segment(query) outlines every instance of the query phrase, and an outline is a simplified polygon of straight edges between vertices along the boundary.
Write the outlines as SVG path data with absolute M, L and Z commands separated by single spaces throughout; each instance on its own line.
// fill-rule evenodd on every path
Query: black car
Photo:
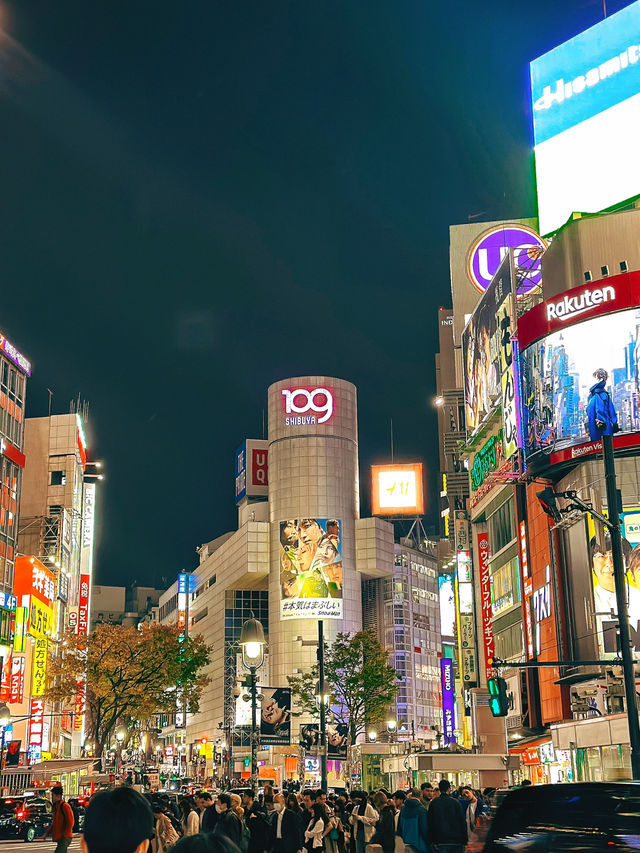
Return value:
M 584 853 L 613 849 L 618 853 L 637 853 L 640 841 L 640 783 L 610 783 L 604 782 L 528 786 L 508 792 L 498 808 L 486 838 L 483 853 L 505 853 L 509 851 L 553 851 L 557 853 L 580 850 Z
M 36 837 L 42 835 L 52 822 L 52 806 L 50 801 L 40 797 L 8 797 L 0 799 L 0 838 L 18 838 L 30 843 Z

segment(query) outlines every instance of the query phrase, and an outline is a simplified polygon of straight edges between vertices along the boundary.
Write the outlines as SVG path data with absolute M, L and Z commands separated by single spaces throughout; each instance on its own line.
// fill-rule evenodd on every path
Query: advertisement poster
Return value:
M 301 518 L 280 521 L 280 559 L 279 563 L 281 596 L 280 609 L 282 619 L 299 618 L 319 619 L 342 618 L 342 553 L 341 521 L 334 519 Z
M 327 756 L 331 759 L 339 759 L 346 760 L 347 756 L 348 740 L 348 726 L 345 724 L 331 724 L 327 726 Z M 319 726 L 316 724 L 301 725 L 300 732 L 300 743 L 304 748 L 306 752 L 315 752 L 320 750 L 320 739 Z
M 372 465 L 372 515 L 420 515 L 424 513 L 423 478 L 423 467 L 421 463 L 413 464 L 385 465 Z
M 11 766 L 19 766 L 20 751 L 22 740 L 12 740 L 8 742 L 5 758 L 5 766 L 9 767 Z
M 555 450 L 599 439 L 601 435 L 595 425 L 595 407 L 610 401 L 620 432 L 640 431 L 640 309 L 630 309 L 616 313 L 597 317 L 561 329 L 526 347 L 522 354 L 523 420 L 525 451 L 528 456 L 552 446 Z
M 612 658 L 617 656 L 617 621 L 611 614 L 617 614 L 617 608 L 610 535 L 608 529 L 590 514 L 588 518 L 589 545 L 598 646 L 601 657 Z M 634 545 L 623 537 L 622 545 L 627 593 L 628 610 L 632 645 L 636 650 L 640 650 L 640 545 Z M 635 508 L 622 512 L 623 530 L 626 530 L 627 519 L 637 519 L 639 510 Z M 629 523 L 635 524 L 635 520 Z
M 502 390 L 502 366 L 510 360 L 511 305 L 512 301 L 511 260 L 507 255 L 464 330 L 462 337 L 463 366 L 465 375 L 465 407 L 467 430 L 472 433 L 482 420 L 500 401 Z
M 291 688 L 281 688 L 261 687 L 260 691 L 263 697 L 260 712 L 260 743 L 271 745 L 289 745 L 291 741 Z
M 492 616 L 491 582 L 489 564 L 489 545 L 487 533 L 480 533 L 477 540 L 479 559 L 479 571 L 482 614 L 482 625 L 483 631 L 482 646 L 484 651 L 485 673 L 487 678 L 494 677 L 494 670 L 489 664 L 489 660 L 495 658 L 495 640 L 493 631 Z
M 442 658 L 440 662 L 442 694 L 443 724 L 444 746 L 454 743 L 456 740 L 454 732 L 455 726 L 455 705 L 454 686 L 453 663 L 451 659 L 446 658 Z

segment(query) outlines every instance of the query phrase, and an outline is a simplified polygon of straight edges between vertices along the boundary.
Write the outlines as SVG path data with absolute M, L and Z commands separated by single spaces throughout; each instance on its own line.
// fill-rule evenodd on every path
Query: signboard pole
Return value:
M 325 695 L 324 664 L 324 651 L 323 620 L 318 620 L 318 661 L 319 683 L 320 711 L 320 745 L 321 753 L 320 757 L 321 767 L 321 791 L 327 793 L 327 759 L 326 736 L 326 718 Z
M 636 693 L 633 658 L 630 632 L 620 526 L 620 497 L 617 489 L 612 439 L 612 435 L 603 435 L 602 438 L 610 534 L 621 648 L 630 743 L 632 778 L 640 781 L 640 731 Z

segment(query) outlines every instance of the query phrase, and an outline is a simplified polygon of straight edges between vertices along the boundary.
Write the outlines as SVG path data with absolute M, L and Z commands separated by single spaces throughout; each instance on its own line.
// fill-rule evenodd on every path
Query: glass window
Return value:
M 513 497 L 511 496 L 508 500 L 497 509 L 493 514 L 488 517 L 487 522 L 489 538 L 489 544 L 492 555 L 495 555 L 516 538 L 516 534 Z

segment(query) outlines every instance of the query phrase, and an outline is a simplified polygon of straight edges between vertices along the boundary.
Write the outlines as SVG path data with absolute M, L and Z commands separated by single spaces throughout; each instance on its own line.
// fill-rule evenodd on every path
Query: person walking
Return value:
M 286 800 L 282 794 L 275 794 L 274 799 L 274 810 L 275 816 L 270 828 L 270 833 L 266 849 L 274 853 L 302 853 L 303 842 L 299 814 L 300 810 L 295 795 L 289 795 Z M 292 807 L 294 802 L 297 810 Z
M 380 816 L 375 828 L 375 833 L 371 840 L 370 844 L 378 844 L 382 847 L 383 853 L 395 853 L 396 825 L 396 810 L 392 800 L 391 800 L 381 791 L 374 795 L 373 800 L 373 804 Z
M 462 798 L 461 803 L 465 819 L 468 838 L 474 831 L 477 823 L 480 817 L 487 812 L 487 808 L 485 802 L 479 798 L 474 790 L 469 786 L 462 787 Z
M 154 830 L 154 834 L 151 847 L 153 853 L 164 853 L 178 841 L 180 837 L 174 828 L 169 818 L 164 812 L 164 808 L 162 802 L 156 798 L 151 805 L 155 821 Z
M 125 787 L 118 787 L 111 790 L 98 791 L 92 798 L 86 811 L 80 845 L 82 853 L 143 853 L 147 853 L 154 826 L 154 820 L 152 811 L 147 800 L 135 790 Z
M 427 809 L 422 805 L 421 792 L 417 789 L 411 789 L 402 809 L 398 822 L 398 833 L 412 853 L 428 853 L 429 846 L 428 823 Z
M 218 818 L 218 813 L 214 806 L 211 794 L 206 791 L 201 791 L 196 793 L 194 799 L 199 813 L 200 827 L 200 831 L 205 833 L 215 831 Z
M 311 811 L 311 819 L 304 833 L 305 843 L 305 848 L 308 853 L 317 853 L 323 849 L 323 837 L 325 826 L 325 807 L 320 803 L 314 801 Z
M 181 823 L 183 836 L 190 836 L 198 834 L 200 830 L 200 821 L 198 812 L 190 797 L 183 797 L 179 802 L 179 806 L 181 813 Z
M 68 803 L 64 800 L 64 792 L 62 786 L 54 786 L 51 790 L 51 797 L 53 808 L 53 816 L 51 824 L 42 836 L 43 839 L 50 835 L 52 839 L 56 844 L 55 853 L 66 853 L 72 839 L 74 822 L 74 815 L 72 810 Z
M 461 853 L 467 842 L 467 829 L 461 805 L 450 794 L 450 782 L 443 778 L 438 785 L 440 795 L 431 801 L 428 814 L 429 818 L 428 824 L 429 840 L 433 845 L 437 845 L 438 853 Z
M 234 811 L 232 805 L 232 796 L 238 796 L 226 793 L 222 793 L 218 797 L 215 807 L 218 817 L 215 829 L 216 833 L 223 835 L 239 847 L 241 838 L 241 831 L 242 827 L 240 819 Z
M 375 826 L 379 818 L 379 813 L 369 804 L 367 794 L 363 791 L 356 791 L 351 793 L 351 798 L 354 802 L 354 806 L 349 819 L 352 829 L 352 836 L 355 848 L 355 853 L 365 853 L 365 847 L 371 840 L 375 832 Z

